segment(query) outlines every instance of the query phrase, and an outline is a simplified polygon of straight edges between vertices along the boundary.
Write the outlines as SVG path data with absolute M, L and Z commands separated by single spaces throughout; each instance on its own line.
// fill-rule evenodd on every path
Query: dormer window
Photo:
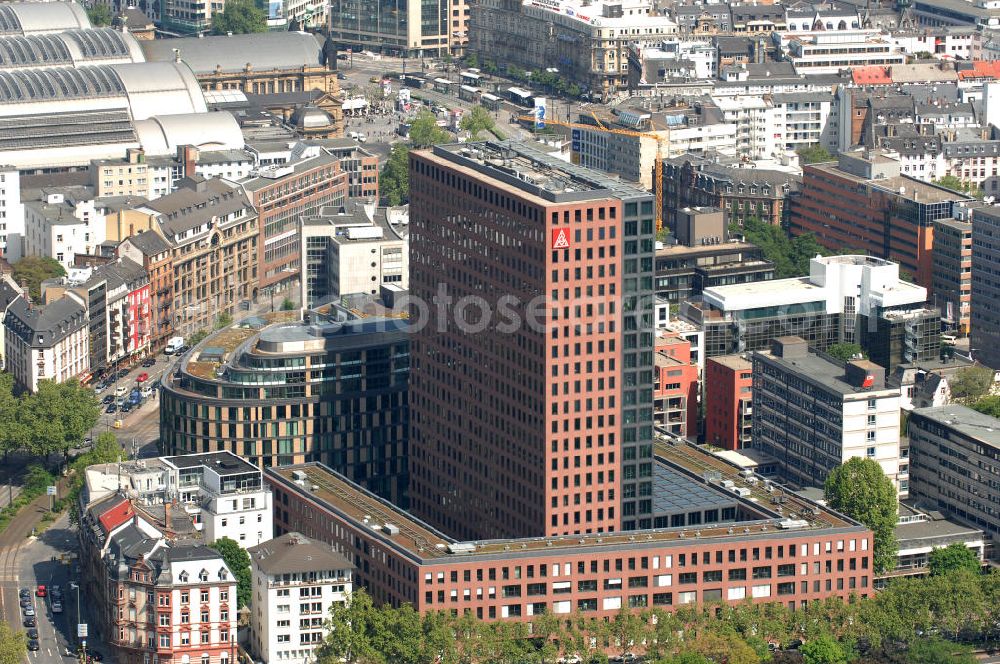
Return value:
M 178 578 L 180 582 L 183 583 L 187 583 L 189 579 L 189 575 L 186 571 L 182 571 Z
M 218 575 L 220 580 L 225 581 L 228 579 L 228 573 L 226 569 L 222 567 L 219 571 Z
M 203 582 L 207 582 L 209 577 L 209 573 L 205 570 L 203 568 L 199 574 L 199 579 Z

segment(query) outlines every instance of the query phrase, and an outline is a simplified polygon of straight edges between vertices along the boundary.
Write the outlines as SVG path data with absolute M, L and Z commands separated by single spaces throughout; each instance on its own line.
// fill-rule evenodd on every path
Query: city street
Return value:
M 72 567 L 68 559 L 64 562 L 62 556 L 76 550 L 76 536 L 70 528 L 68 515 L 64 515 L 40 536 L 21 539 L 19 543 L 0 549 L 0 608 L 6 621 L 17 631 L 26 630 L 23 624 L 24 616 L 19 604 L 18 590 L 24 588 L 30 591 L 37 623 L 39 650 L 27 653 L 27 662 L 55 662 L 63 658 L 64 649 L 74 643 L 77 617 L 76 596 L 70 589 Z M 49 589 L 57 584 L 63 592 L 63 613 L 53 614 L 51 597 L 36 597 L 35 590 L 40 583 Z M 84 605 L 83 623 L 86 618 Z

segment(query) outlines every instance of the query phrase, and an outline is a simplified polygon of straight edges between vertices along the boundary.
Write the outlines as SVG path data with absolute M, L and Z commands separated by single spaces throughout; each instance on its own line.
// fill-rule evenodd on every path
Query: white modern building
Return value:
M 809 36 L 796 37 L 788 42 L 787 59 L 792 62 L 797 73 L 809 75 L 816 74 L 835 74 L 844 69 L 874 65 L 886 66 L 906 64 L 906 54 L 897 46 L 882 37 L 873 37 L 865 32 L 849 32 L 832 34 L 816 33 Z
M 45 306 L 34 305 L 23 296 L 14 300 L 7 309 L 3 322 L 4 328 L 5 370 L 13 374 L 15 389 L 35 392 L 41 380 L 50 380 L 59 383 L 84 375 L 89 369 L 89 342 L 87 310 L 81 298 L 71 293 Z
M 831 471 L 852 457 L 861 457 L 877 461 L 896 487 L 900 496 L 905 497 L 909 490 L 908 475 L 900 472 L 900 389 L 887 386 L 884 368 L 866 360 L 853 360 L 846 363 L 810 350 L 806 341 L 798 336 L 774 338 L 770 351 L 753 352 L 753 396 L 754 408 L 752 446 L 773 457 L 780 463 L 783 474 L 791 481 L 801 486 L 821 486 Z
M 303 305 L 311 308 L 331 302 L 339 302 L 342 296 L 355 294 L 378 295 L 383 287 L 408 289 L 408 210 L 404 208 L 378 208 L 373 205 L 359 205 L 346 210 L 322 210 L 320 215 L 302 219 L 300 227 L 301 254 L 303 258 L 301 284 Z
M 10 166 L 0 166 L 0 252 L 7 261 L 13 263 L 22 258 L 25 227 L 24 216 L 24 207 L 21 201 L 20 182 L 20 175 L 18 170 Z
M 803 92 L 799 93 L 781 93 L 771 96 L 775 115 L 775 131 L 777 147 L 792 151 L 814 145 L 824 147 L 832 153 L 836 151 L 838 138 L 835 123 L 836 114 L 832 113 L 834 99 L 831 94 L 819 92 Z
M 74 255 L 96 254 L 98 246 L 106 240 L 105 210 L 101 203 L 93 197 L 89 189 L 84 187 L 68 187 L 40 191 L 35 200 L 27 200 L 24 204 L 24 223 L 25 227 L 23 252 L 25 256 L 38 256 L 54 258 L 67 269 L 74 266 Z
M 179 456 L 163 457 L 119 464 L 104 464 L 87 467 L 82 502 L 86 507 L 114 493 L 122 493 L 141 508 L 172 505 L 189 517 L 207 544 L 226 537 L 248 547 L 268 541 L 273 535 L 272 498 L 270 490 L 263 486 L 261 470 L 228 451 Z
M 324 623 L 332 605 L 347 603 L 352 591 L 352 573 L 354 565 L 328 545 L 292 531 L 250 549 L 252 584 L 250 649 L 264 664 L 302 663 L 311 661 L 312 653 L 325 637 Z
M 778 136 L 778 115 L 775 111 L 774 104 L 769 97 L 759 96 L 713 96 L 712 100 L 720 109 L 726 123 L 736 125 L 736 145 L 737 153 L 751 159 L 772 159 L 779 151 L 779 145 L 783 152 L 784 146 L 780 144 Z

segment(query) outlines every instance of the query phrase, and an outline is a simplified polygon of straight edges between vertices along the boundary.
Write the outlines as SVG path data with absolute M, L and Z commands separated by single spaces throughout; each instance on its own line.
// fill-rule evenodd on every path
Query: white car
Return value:
M 54 614 L 62 613 L 63 609 L 62 603 L 59 601 L 53 601 L 51 607 Z
M 147 385 L 141 389 L 141 395 L 144 399 L 150 397 L 153 393 L 153 388 Z

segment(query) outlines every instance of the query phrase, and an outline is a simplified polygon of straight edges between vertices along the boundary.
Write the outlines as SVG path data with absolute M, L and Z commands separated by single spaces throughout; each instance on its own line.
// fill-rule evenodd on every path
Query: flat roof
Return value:
M 749 484 L 736 466 L 682 440 L 661 441 L 654 444 L 657 464 L 667 464 L 679 479 L 698 484 L 709 491 L 714 490 L 706 478 L 719 483 L 727 479 L 749 491 L 749 496 L 733 498 L 748 509 L 766 516 L 759 520 L 713 526 L 670 528 L 623 532 L 459 542 L 385 500 L 378 497 L 322 464 L 312 463 L 267 468 L 264 472 L 271 482 L 304 495 L 337 513 L 343 518 L 411 559 L 421 563 L 433 563 L 445 560 L 508 557 L 512 555 L 535 556 L 588 552 L 596 548 L 616 550 L 631 546 L 646 547 L 682 545 L 714 539 L 746 540 L 758 536 L 798 536 L 818 530 L 844 532 L 863 528 L 845 517 L 802 498 L 770 482 L 759 481 Z M 781 516 L 771 509 L 772 499 L 780 494 L 783 498 Z M 798 521 L 796 527 L 782 527 L 790 519 Z M 385 528 L 385 524 L 393 524 L 399 531 Z M 295 479 L 298 473 L 304 473 L 302 481 Z
M 652 198 L 651 193 L 635 185 L 613 177 L 601 171 L 570 164 L 544 151 L 526 143 L 511 141 L 503 142 L 486 141 L 471 143 L 459 143 L 434 146 L 432 151 L 425 153 L 473 170 L 515 189 L 549 202 L 568 202 L 614 198 Z
M 876 189 L 900 195 L 906 199 L 921 203 L 937 203 L 974 200 L 966 194 L 928 183 L 903 175 L 874 180 L 855 175 L 839 168 L 838 162 L 825 162 L 827 163 L 809 164 L 808 166 L 836 177 L 859 183 L 865 183 Z M 873 153 L 873 160 L 878 162 L 895 161 L 877 153 Z M 901 188 L 905 192 L 899 194 Z
M 255 472 L 259 472 L 259 468 L 229 451 L 218 451 L 196 454 L 162 457 L 163 460 L 182 470 L 204 466 L 212 469 L 219 474 L 225 474 Z
M 212 334 L 202 343 L 202 347 L 186 361 L 184 368 L 188 373 L 201 378 L 214 378 L 218 362 L 208 359 L 202 360 L 202 353 L 208 351 L 208 355 L 216 357 L 221 350 L 223 355 L 227 355 L 235 350 L 246 340 L 258 333 L 259 327 L 244 325 L 246 318 L 230 326 Z M 297 311 L 278 311 L 276 312 L 263 313 L 258 316 L 268 324 L 292 321 L 300 315 Z
M 898 394 L 898 389 L 894 390 L 887 387 L 866 389 L 851 384 L 845 380 L 845 365 L 809 350 L 805 356 L 786 357 L 776 356 L 767 351 L 755 351 L 755 357 L 762 357 L 807 381 L 826 389 L 831 392 L 844 396 L 862 393 L 868 395 L 874 395 L 887 390 Z M 879 365 L 869 362 L 866 368 L 884 370 Z
M 935 540 L 945 537 L 957 538 L 962 537 L 969 539 L 983 539 L 983 530 L 963 525 L 957 522 L 945 519 L 938 520 L 918 521 L 896 525 L 894 530 L 897 540 L 908 543 L 912 546 L 916 544 L 916 540 L 928 539 Z
M 694 482 L 662 463 L 658 463 L 654 465 L 653 482 L 653 516 L 728 507 L 734 507 L 739 503 L 734 494 L 728 496 L 714 488 Z
M 714 356 L 705 360 L 714 362 L 731 369 L 736 370 L 752 370 L 752 362 L 743 355 L 734 354 L 730 355 Z
M 911 414 L 923 417 L 954 430 L 967 437 L 995 448 L 1000 448 L 1000 419 L 984 414 L 960 404 L 953 404 L 945 406 L 915 409 Z

